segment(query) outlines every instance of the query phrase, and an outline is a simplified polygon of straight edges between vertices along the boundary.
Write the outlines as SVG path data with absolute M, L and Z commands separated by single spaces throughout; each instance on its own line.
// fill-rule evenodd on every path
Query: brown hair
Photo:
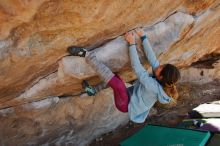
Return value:
M 163 86 L 172 86 L 172 85 L 177 83 L 177 82 L 180 78 L 180 73 L 177 67 L 171 64 L 165 64 L 160 74 L 162 76 L 162 80 L 161 78 L 160 82 L 162 85 Z
M 178 93 L 176 87 L 176 85 L 175 85 L 180 78 L 180 73 L 177 67 L 171 64 L 165 64 L 160 74 L 162 76 L 162 80 L 161 78 L 160 82 L 168 96 L 173 97 L 171 98 L 177 99 L 178 97 Z

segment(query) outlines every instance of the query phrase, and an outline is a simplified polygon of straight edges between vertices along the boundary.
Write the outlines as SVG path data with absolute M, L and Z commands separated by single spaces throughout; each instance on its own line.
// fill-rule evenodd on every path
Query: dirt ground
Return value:
M 177 126 L 183 119 L 187 118 L 187 113 L 200 104 L 213 101 L 220 100 L 220 81 L 215 81 L 205 84 L 204 84 L 182 83 L 178 85 L 178 89 L 180 96 L 178 101 L 177 106 L 168 109 L 158 108 L 154 107 L 154 113 L 152 116 L 148 117 L 144 124 L 136 124 L 132 122 L 130 122 L 126 125 L 118 128 L 115 130 L 108 133 L 102 135 L 91 142 L 90 146 L 119 146 L 119 143 L 135 133 L 144 126 L 148 124 L 161 125 L 173 127 Z

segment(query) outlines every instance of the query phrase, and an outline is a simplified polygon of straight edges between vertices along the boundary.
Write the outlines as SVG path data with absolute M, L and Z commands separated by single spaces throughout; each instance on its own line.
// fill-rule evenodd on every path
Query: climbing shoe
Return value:
M 90 86 L 88 82 L 85 80 L 83 80 L 82 85 L 82 87 L 89 96 L 94 96 L 96 93 L 96 91 L 94 87 Z
M 75 46 L 71 46 L 67 48 L 67 50 L 71 55 L 76 56 L 85 57 L 87 51 L 86 50 L 86 49 Z

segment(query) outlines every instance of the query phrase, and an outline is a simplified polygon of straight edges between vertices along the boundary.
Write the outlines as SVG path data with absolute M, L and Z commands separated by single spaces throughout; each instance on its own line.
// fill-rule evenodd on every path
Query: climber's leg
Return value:
M 87 63 L 91 65 L 94 70 L 95 70 L 105 83 L 108 83 L 110 79 L 114 76 L 114 72 L 113 74 L 112 72 L 109 68 L 96 58 L 96 56 L 94 52 L 89 52 L 87 51 L 83 48 L 78 47 L 74 46 L 71 46 L 67 48 L 67 49 L 70 54 L 75 56 L 86 57 L 86 59 Z
M 128 112 L 129 97 L 127 92 L 126 87 L 123 81 L 122 81 L 117 75 L 113 77 L 108 83 L 108 85 L 112 88 L 114 93 L 114 97 L 115 105 L 119 111 L 124 112 Z
M 84 90 L 88 95 L 89 96 L 93 96 L 97 93 L 95 88 L 94 87 L 89 85 L 89 83 L 85 80 L 83 80 L 82 85 L 82 87 Z
M 96 71 L 103 81 L 113 89 L 114 93 L 115 104 L 118 110 L 122 112 L 126 112 L 128 111 L 128 107 L 129 99 L 124 82 L 109 69 L 109 68 L 96 58 L 96 56 L 94 52 L 89 52 L 84 49 L 79 48 L 69 47 L 68 50 L 72 55 L 83 57 L 85 56 L 86 58 L 86 62 L 91 65 L 94 70 Z
M 67 50 L 71 55 L 76 56 L 85 57 L 87 51 L 86 50 L 86 49 L 79 47 L 75 46 L 71 46 L 67 48 Z M 86 93 L 90 96 L 94 96 L 96 93 L 97 92 L 95 88 L 94 87 L 89 85 L 89 83 L 85 80 L 83 80 L 82 85 L 82 87 Z
M 103 80 L 108 85 L 112 88 L 114 92 L 114 96 L 115 104 L 118 110 L 122 112 L 126 112 L 128 111 L 128 107 L 129 99 L 127 92 L 126 87 L 123 81 L 109 69 L 109 68 L 96 58 L 96 56 L 94 52 L 90 53 L 91 52 L 87 52 L 86 55 L 86 59 L 87 63 L 91 65 L 93 68 L 99 75 Z
M 107 66 L 97 59 L 96 54 L 95 56 L 95 52 L 86 52 L 86 56 L 85 58 L 87 63 L 91 65 L 91 66 L 98 74 L 105 83 L 107 83 L 111 80 L 114 75 L 114 74 Z
M 106 84 L 108 83 L 102 82 L 94 86 L 96 93 L 97 93 L 103 89 L 107 89 L 105 88 L 110 87 Z

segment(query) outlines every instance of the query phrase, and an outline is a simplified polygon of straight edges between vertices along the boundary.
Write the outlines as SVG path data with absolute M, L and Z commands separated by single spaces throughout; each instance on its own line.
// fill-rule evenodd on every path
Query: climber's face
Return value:
M 157 79 L 157 80 L 161 80 L 163 77 L 161 74 L 162 69 L 163 71 L 164 65 L 161 65 L 157 67 L 154 71 L 155 75 Z

